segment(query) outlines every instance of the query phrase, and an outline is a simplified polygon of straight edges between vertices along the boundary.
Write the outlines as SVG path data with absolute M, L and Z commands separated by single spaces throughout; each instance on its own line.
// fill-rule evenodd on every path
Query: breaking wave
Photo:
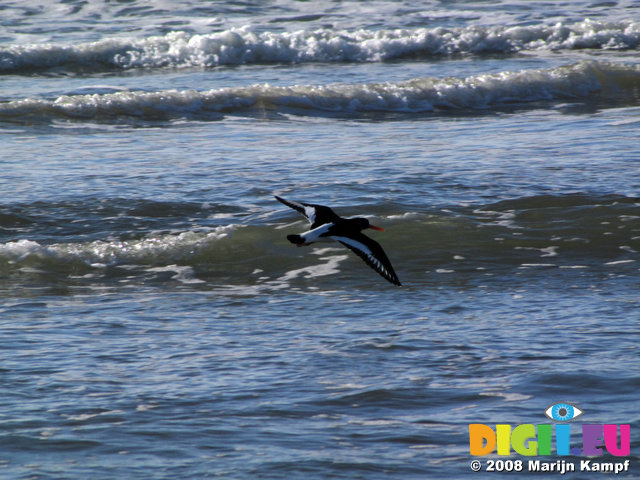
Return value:
M 621 196 L 592 196 L 585 194 L 546 195 L 509 200 L 477 208 L 469 207 L 421 212 L 395 213 L 402 206 L 383 204 L 366 207 L 387 228 L 384 234 L 374 234 L 384 247 L 402 279 L 411 282 L 422 282 L 428 275 L 447 276 L 451 274 L 482 278 L 506 271 L 595 271 L 608 274 L 637 274 L 640 245 L 640 204 L 638 199 Z M 174 233 L 145 232 L 127 240 L 128 231 L 112 231 L 108 238 L 86 241 L 76 237 L 65 236 L 55 241 L 39 239 L 23 230 L 21 238 L 0 243 L 0 284 L 52 277 L 58 282 L 131 281 L 144 283 L 147 279 L 221 285 L 266 285 L 270 288 L 336 274 L 357 276 L 369 270 L 354 255 L 337 245 L 321 244 L 316 248 L 295 249 L 285 240 L 286 233 L 307 228 L 306 222 L 291 224 L 290 220 L 298 218 L 295 212 L 274 212 L 274 217 L 256 224 L 221 225 L 200 231 L 192 229 Z M 6 228 L 16 224 L 16 217 L 5 217 L 1 225 Z M 81 215 L 92 218 L 96 213 L 92 211 Z
M 247 28 L 235 29 L 209 34 L 194 34 L 178 32 L 138 39 L 115 38 L 80 44 L 45 44 L 11 45 L 0 48 L 0 73 L 20 74 L 53 69 L 75 71 L 144 68 L 160 68 L 211 67 L 246 64 L 338 62 L 375 62 L 409 58 L 424 58 L 457 55 L 506 54 L 536 50 L 591 49 L 614 50 L 636 49 L 640 44 L 640 23 L 631 21 L 611 23 L 586 20 L 582 22 L 550 25 L 505 27 L 507 26 L 452 28 L 338 31 L 327 29 L 308 31 L 256 33 Z
M 0 104 L 0 120 L 12 122 L 31 121 L 48 121 L 56 119 L 112 120 L 121 117 L 152 121 L 178 118 L 217 119 L 226 114 L 289 113 L 308 115 L 354 115 L 372 113 L 427 113 L 432 112 L 500 109 L 559 102 L 602 102 L 606 105 L 635 105 L 640 97 L 640 67 L 591 61 L 586 61 L 563 67 L 471 76 L 464 78 L 417 78 L 409 81 L 360 84 L 274 86 L 267 84 L 199 91 L 192 90 L 142 91 L 120 91 L 115 93 L 61 96 L 52 100 L 29 98 Z

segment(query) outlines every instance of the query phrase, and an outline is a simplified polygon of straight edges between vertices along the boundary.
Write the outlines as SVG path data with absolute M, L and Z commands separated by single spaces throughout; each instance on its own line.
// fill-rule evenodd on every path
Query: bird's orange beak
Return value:
M 369 225 L 369 228 L 379 231 L 384 231 L 384 228 L 378 227 L 379 226 Z

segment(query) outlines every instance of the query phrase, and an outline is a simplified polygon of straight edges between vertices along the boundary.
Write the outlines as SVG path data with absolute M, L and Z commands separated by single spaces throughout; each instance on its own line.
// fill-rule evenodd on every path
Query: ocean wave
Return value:
M 463 207 L 402 215 L 390 213 L 388 205 L 370 206 L 369 211 L 379 212 L 376 221 L 386 227 L 385 233 L 372 235 L 383 245 L 400 276 L 418 281 L 429 274 L 444 277 L 463 275 L 484 278 L 507 270 L 584 272 L 597 271 L 606 275 L 625 272 L 637 275 L 640 246 L 640 200 L 622 196 L 547 195 L 510 200 L 480 207 Z M 79 282 L 110 278 L 144 281 L 146 277 L 169 279 L 189 284 L 208 283 L 231 285 L 267 285 L 274 288 L 334 275 L 344 275 L 345 270 L 369 273 L 354 255 L 338 245 L 324 244 L 319 248 L 295 249 L 286 241 L 285 234 L 306 228 L 305 222 L 291 225 L 296 213 L 279 212 L 258 224 L 222 225 L 202 231 L 189 230 L 177 233 L 148 233 L 132 239 L 112 239 L 128 232 L 111 232 L 110 239 L 85 241 L 78 238 L 61 238 L 57 243 L 25 238 L 0 243 L 0 283 L 23 278 L 54 275 L 61 281 Z
M 124 91 L 112 93 L 62 96 L 54 100 L 28 99 L 0 103 L 0 120 L 12 122 L 63 119 L 113 120 L 119 118 L 134 118 L 151 121 L 177 118 L 218 119 L 225 114 L 293 113 L 307 115 L 345 115 L 375 113 L 423 113 L 427 112 L 501 109 L 543 102 L 589 102 L 600 101 L 618 106 L 637 103 L 640 84 L 640 66 L 633 66 L 591 61 L 587 61 L 557 68 L 528 70 L 479 75 L 462 78 L 417 78 L 409 81 L 359 84 L 273 86 L 265 84 L 205 91 L 185 90 L 172 90 L 151 92 L 135 91 Z
M 132 264 L 157 266 L 181 262 L 193 257 L 213 242 L 227 236 L 234 227 L 224 226 L 207 233 L 188 231 L 177 234 L 159 235 L 150 235 L 140 239 L 122 240 L 99 240 L 87 242 L 73 242 L 42 244 L 36 241 L 25 239 L 0 244 L 0 257 L 10 265 L 35 266 L 52 265 L 67 266 L 73 270 L 82 265 L 94 268 L 101 268 L 111 265 Z
M 255 33 L 248 28 L 233 29 L 210 34 L 194 34 L 178 32 L 138 39 L 130 38 L 115 38 L 80 44 L 45 44 L 11 45 L 0 48 L 0 72 L 16 74 L 53 69 L 78 70 L 103 70 L 107 69 L 210 67 L 247 64 L 338 62 L 375 62 L 409 58 L 424 58 L 457 55 L 504 54 L 535 50 L 592 49 L 612 50 L 635 49 L 640 45 L 640 23 L 630 21 L 613 23 L 586 20 L 578 23 L 558 23 L 553 25 L 444 28 L 428 28 L 383 30 L 358 30 L 352 31 L 323 29 L 308 31 Z

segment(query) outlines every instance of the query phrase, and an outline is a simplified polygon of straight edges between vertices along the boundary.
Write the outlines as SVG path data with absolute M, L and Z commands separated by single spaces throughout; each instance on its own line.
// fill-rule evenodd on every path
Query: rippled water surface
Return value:
M 631 467 L 622 478 L 638 478 L 639 305 L 640 191 L 638 128 L 640 124 L 639 8 L 636 2 L 169 2 L 5 2 L 0 11 L 0 405 L 0 477 L 9 479 L 342 478 L 384 479 L 463 478 L 472 473 L 468 424 L 545 424 L 548 405 L 569 401 L 585 412 L 579 423 L 631 424 Z M 364 215 L 386 230 L 369 234 L 382 245 L 404 286 L 394 287 L 339 243 L 294 249 L 285 236 L 308 228 L 305 219 L 275 200 L 273 196 L 328 205 L 344 216 Z M 598 461 L 623 462 L 609 454 Z M 534 457 L 554 462 L 561 456 Z

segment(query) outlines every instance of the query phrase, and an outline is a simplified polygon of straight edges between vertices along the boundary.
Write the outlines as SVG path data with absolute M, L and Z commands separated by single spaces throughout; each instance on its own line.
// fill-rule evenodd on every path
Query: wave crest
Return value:
M 210 34 L 191 34 L 184 32 L 172 32 L 162 36 L 152 36 L 140 39 L 118 38 L 80 44 L 52 44 L 11 45 L 0 49 L 0 73 L 19 73 L 53 69 L 84 70 L 90 69 L 173 68 L 211 67 L 248 64 L 340 62 L 376 62 L 415 57 L 422 58 L 470 54 L 477 55 L 501 53 L 505 54 L 535 50 L 586 49 L 618 50 L 639 48 L 640 42 L 640 23 L 630 21 L 613 23 L 586 20 L 579 23 L 532 26 L 504 27 L 423 28 L 388 30 L 358 30 L 352 31 L 323 29 L 308 31 L 256 33 L 247 28 L 233 29 Z
M 265 84 L 205 91 L 175 90 L 151 92 L 129 91 L 101 94 L 62 96 L 54 100 L 27 99 L 0 104 L 0 119 L 7 121 L 38 120 L 46 121 L 59 118 L 107 120 L 119 117 L 131 117 L 149 121 L 175 118 L 218 119 L 224 114 L 237 114 L 273 112 L 312 115 L 345 115 L 369 113 L 408 113 L 500 109 L 515 105 L 522 106 L 538 102 L 550 102 L 615 100 L 616 104 L 635 104 L 640 86 L 640 67 L 588 61 L 562 67 L 472 76 L 465 78 L 419 78 L 408 81 L 360 84 L 273 86 Z
M 638 199 L 620 196 L 575 195 L 545 195 L 504 201 L 478 208 L 466 207 L 383 217 L 386 233 L 376 236 L 403 279 L 421 282 L 427 273 L 438 275 L 459 273 L 479 278 L 512 270 L 548 269 L 589 271 L 603 273 L 638 274 L 637 253 L 640 249 Z M 53 277 L 60 282 L 93 282 L 97 279 L 130 278 L 133 283 L 146 281 L 147 277 L 173 278 L 184 283 L 210 282 L 225 285 L 252 284 L 286 285 L 353 269 L 356 276 L 372 274 L 359 260 L 339 245 L 304 249 L 293 248 L 285 239 L 286 232 L 277 227 L 285 224 L 218 226 L 205 232 L 187 231 L 175 234 L 148 234 L 137 239 L 85 241 L 74 237 L 48 244 L 29 238 L 0 243 L 0 285 L 35 276 Z M 387 203 L 370 208 L 372 212 L 388 210 Z M 291 212 L 282 222 L 288 222 L 296 213 Z M 291 229 L 305 228 L 302 222 Z

